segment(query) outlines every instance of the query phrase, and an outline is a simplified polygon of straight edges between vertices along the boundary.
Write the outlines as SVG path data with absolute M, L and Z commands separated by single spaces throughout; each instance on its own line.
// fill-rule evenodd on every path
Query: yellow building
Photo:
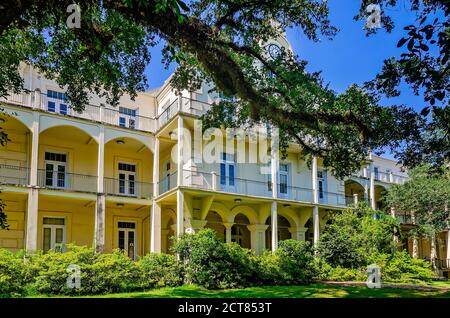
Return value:
M 367 200 L 373 208 L 381 208 L 381 195 L 390 185 L 404 182 L 407 176 L 394 161 L 375 156 L 370 157 L 359 173 L 343 181 L 335 179 L 323 166 L 320 158 L 313 158 L 311 169 L 307 165 L 298 145 L 293 144 L 289 147 L 287 159 L 280 159 L 276 151 L 269 154 L 270 162 L 263 162 L 256 153 L 262 151 L 249 136 L 241 140 L 223 135 L 215 138 L 225 145 L 222 152 L 216 154 L 216 162 L 199 161 L 191 152 L 191 147 L 200 146 L 205 150 L 210 140 L 204 136 L 196 136 L 197 119 L 220 97 L 209 92 L 209 87 L 205 84 L 200 90 L 176 95 L 168 80 L 160 89 L 139 94 L 135 101 L 123 96 L 119 108 L 112 107 L 96 96 L 91 96 L 91 101 L 83 113 L 77 113 L 67 105 L 64 93 L 55 83 L 44 78 L 30 66 L 23 66 L 21 70 L 27 92 L 19 94 L 12 93 L 0 101 L 5 113 L 0 116 L 1 125 L 11 139 L 5 147 L 0 148 L 0 167 L 1 197 L 6 204 L 6 211 L 10 230 L 0 230 L 0 248 L 29 251 L 54 249 L 69 243 L 93 246 L 99 251 L 110 251 L 117 248 L 125 250 L 131 258 L 151 252 L 169 252 L 172 237 L 189 230 L 194 231 L 203 228 L 213 228 L 225 242 L 234 241 L 261 254 L 265 249 L 274 250 L 279 240 L 289 239 L 308 240 L 316 244 L 331 212 L 343 209 L 359 200 Z M 438 258 L 447 259 L 448 235 L 444 232 L 438 242 Z M 420 258 L 429 255 L 429 243 L 421 241 Z M 412 242 L 403 242 L 404 248 L 411 248 Z M 241 154 L 247 160 L 237 160 Z

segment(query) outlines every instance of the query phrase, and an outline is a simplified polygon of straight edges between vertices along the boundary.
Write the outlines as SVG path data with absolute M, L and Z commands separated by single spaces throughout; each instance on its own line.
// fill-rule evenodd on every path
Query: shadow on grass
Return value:
M 405 289 L 393 288 L 388 288 L 372 289 L 365 286 L 346 286 L 319 284 L 312 284 L 301 286 L 278 286 L 256 287 L 240 289 L 210 290 L 195 286 L 185 286 L 174 288 L 166 288 L 156 289 L 144 292 L 140 292 L 116 294 L 103 295 L 99 297 L 129 298 L 398 298 L 439 297 L 450 298 L 450 291 Z

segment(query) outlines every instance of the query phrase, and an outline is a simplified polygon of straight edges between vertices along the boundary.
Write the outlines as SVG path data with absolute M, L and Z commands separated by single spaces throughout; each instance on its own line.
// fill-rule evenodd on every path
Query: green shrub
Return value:
M 24 293 L 24 287 L 29 277 L 27 266 L 24 263 L 23 252 L 14 253 L 4 249 L 0 249 L 0 297 L 8 296 L 21 295 Z
M 290 239 L 279 242 L 279 247 L 274 254 L 278 256 L 279 266 L 279 270 L 276 274 L 277 276 L 281 274 L 284 284 L 293 284 L 304 283 L 312 280 L 316 276 L 317 272 L 314 263 L 314 254 L 310 242 L 294 240 Z
M 137 263 L 140 273 L 140 286 L 144 288 L 164 287 L 167 286 L 174 287 L 182 284 L 182 269 L 175 256 L 167 254 L 162 254 L 150 253 L 140 259 Z
M 139 270 L 133 261 L 120 251 L 114 251 L 113 253 L 103 254 L 96 253 L 90 248 L 70 245 L 66 253 L 55 252 L 51 251 L 45 254 L 39 253 L 31 257 L 29 266 L 34 279 L 27 287 L 29 293 L 54 294 L 68 295 L 75 294 L 96 294 L 107 293 L 131 290 L 137 288 L 137 280 L 139 276 Z M 78 265 L 80 268 L 81 288 L 70 288 L 67 284 L 67 280 L 70 274 L 67 270 L 70 264 Z
M 258 264 L 256 258 L 252 252 L 242 248 L 236 244 L 225 244 L 217 237 L 215 232 L 209 228 L 192 235 L 186 234 L 176 241 L 173 248 L 174 252 L 178 253 L 184 265 L 184 283 L 195 284 L 211 289 L 222 288 L 235 288 L 247 286 L 257 283 L 257 272 Z
M 410 256 L 405 250 L 401 252 L 396 252 L 392 254 L 385 254 L 379 253 L 375 254 L 370 259 L 372 263 L 381 267 L 382 282 L 384 282 L 420 284 L 431 280 L 435 275 L 432 269 L 431 263 L 421 259 L 416 259 Z

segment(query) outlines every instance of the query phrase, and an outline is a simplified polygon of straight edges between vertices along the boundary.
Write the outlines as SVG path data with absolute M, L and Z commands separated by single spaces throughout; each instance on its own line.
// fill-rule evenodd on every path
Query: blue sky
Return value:
M 332 89 L 338 92 L 343 92 L 351 83 L 362 84 L 368 80 L 373 79 L 380 70 L 384 59 L 393 56 L 398 56 L 403 52 L 395 46 L 404 33 L 403 27 L 415 22 L 415 13 L 408 10 L 405 4 L 406 0 L 400 0 L 398 6 L 385 12 L 395 20 L 396 28 L 390 34 L 381 29 L 374 35 L 366 37 L 363 29 L 364 21 L 354 21 L 353 17 L 357 14 L 360 2 L 356 0 L 328 0 L 330 7 L 330 17 L 332 24 L 341 29 L 333 40 L 324 39 L 318 43 L 310 41 L 303 35 L 299 29 L 291 29 L 287 31 L 287 36 L 295 52 L 300 58 L 309 61 L 308 71 L 322 71 L 322 76 Z M 150 88 L 159 87 L 175 69 L 175 65 L 171 65 L 167 71 L 161 61 L 161 52 L 162 44 L 152 49 L 152 60 L 147 69 Z M 419 109 L 425 106 L 423 99 L 414 95 L 411 89 L 406 85 L 402 85 L 400 97 L 382 100 L 382 105 L 403 104 Z

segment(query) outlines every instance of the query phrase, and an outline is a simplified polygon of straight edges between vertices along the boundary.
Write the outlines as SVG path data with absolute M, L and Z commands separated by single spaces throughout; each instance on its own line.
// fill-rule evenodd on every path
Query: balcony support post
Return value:
M 316 247 L 318 243 L 320 234 L 320 230 L 319 209 L 318 204 L 319 204 L 318 181 L 318 161 L 317 156 L 313 156 L 312 161 L 312 186 L 314 206 L 313 209 L 313 243 L 314 247 Z
M 39 126 L 40 122 L 40 117 L 38 112 L 33 112 L 33 120 L 31 132 L 31 142 L 30 165 L 30 179 L 29 181 L 31 186 L 34 187 L 38 185 L 38 160 L 39 138 L 39 134 L 40 130 Z
M 97 196 L 95 210 L 95 218 L 94 247 L 97 252 L 101 252 L 104 250 L 105 240 L 105 230 L 106 208 L 106 199 L 104 191 L 104 127 L 105 126 L 101 125 L 99 134 L 97 138 L 98 143 L 97 174 Z
M 232 226 L 235 224 L 233 223 L 223 223 L 224 226 L 226 230 L 225 237 L 225 242 L 227 243 L 231 243 L 232 241 Z
M 277 208 L 278 188 L 278 179 L 279 163 L 278 140 L 277 136 L 273 135 L 271 141 L 271 167 L 272 187 L 272 191 L 273 201 L 271 205 L 271 230 L 272 228 L 271 239 L 272 244 L 271 249 L 274 253 L 278 247 L 278 217 Z
M 184 232 L 184 195 L 182 191 L 181 190 L 177 190 L 177 208 L 176 212 L 177 216 L 176 223 L 176 235 L 177 237 L 181 236 Z
M 33 252 L 37 250 L 38 220 L 38 188 L 29 188 L 28 195 L 27 208 L 26 231 L 26 245 L 25 247 L 27 252 Z
M 252 224 L 247 226 L 247 227 L 251 234 L 251 248 L 257 255 L 261 255 L 263 252 L 265 248 L 265 231 L 267 230 L 268 226 L 269 225 L 257 224 Z
M 180 186 L 182 185 L 183 169 L 183 150 L 184 152 L 183 145 L 183 118 L 180 116 L 178 116 L 177 139 L 177 185 Z
M 150 252 L 155 253 L 160 253 L 161 251 L 161 206 L 155 201 L 157 200 L 153 200 L 153 203 L 151 209 L 151 224 Z
M 95 213 L 95 226 L 94 243 L 96 252 L 101 252 L 104 250 L 105 240 L 105 226 L 106 204 L 106 199 L 104 194 L 97 194 Z
M 373 161 L 371 161 L 370 166 L 369 164 L 370 183 L 369 187 L 370 195 L 370 204 L 371 208 L 375 210 L 376 209 L 375 190 L 375 175 Z M 372 154 L 370 152 L 369 157 L 369 159 L 372 160 Z

